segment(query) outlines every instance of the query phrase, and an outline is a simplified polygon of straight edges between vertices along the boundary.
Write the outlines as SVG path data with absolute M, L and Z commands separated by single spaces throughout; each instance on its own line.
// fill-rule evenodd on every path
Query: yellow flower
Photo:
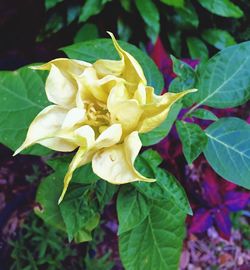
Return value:
M 78 149 L 70 165 L 64 180 L 64 189 L 58 202 L 61 202 L 74 172 L 77 168 L 92 161 L 92 167 L 94 172 L 103 179 L 114 184 L 122 184 L 137 181 L 151 182 L 156 180 L 143 177 L 134 167 L 134 162 L 142 146 L 138 133 L 148 132 L 162 123 L 167 116 L 172 104 L 188 93 L 196 90 L 192 89 L 179 93 L 166 93 L 161 96 L 155 95 L 152 87 L 148 86 L 142 69 L 134 57 L 120 47 L 112 33 L 109 33 L 121 60 L 99 60 L 92 64 L 82 61 L 59 58 L 33 69 L 50 70 L 45 87 L 46 93 L 49 101 L 54 104 L 47 107 L 38 114 L 30 126 L 24 143 L 16 150 L 15 154 L 32 145 L 38 143 L 56 151 L 68 152 Z

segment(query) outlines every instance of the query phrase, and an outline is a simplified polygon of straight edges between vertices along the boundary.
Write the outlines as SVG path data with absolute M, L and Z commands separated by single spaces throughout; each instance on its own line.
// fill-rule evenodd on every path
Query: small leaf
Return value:
M 110 202 L 114 195 L 117 191 L 119 186 L 117 185 L 111 184 L 106 181 L 102 180 L 101 180 L 96 183 L 96 185 L 95 190 L 99 205 L 100 210 L 103 210 L 106 205 Z
M 146 160 L 147 160 L 148 164 L 149 162 L 151 167 L 155 167 L 155 168 L 159 166 L 163 161 L 163 159 L 159 154 L 158 152 L 151 149 L 147 149 L 147 150 L 143 152 L 140 156 Z
M 121 188 L 117 199 L 117 209 L 119 224 L 119 229 L 118 234 L 121 234 L 130 230 L 137 226 L 148 216 L 151 205 L 147 202 L 147 199 L 132 186 L 130 185 L 126 185 Z
M 183 152 L 188 164 L 190 164 L 198 157 L 205 147 L 207 143 L 207 137 L 204 131 L 197 125 L 192 123 L 187 123 L 182 121 L 178 121 L 176 122 L 176 126 L 178 133 L 178 134 L 182 143 Z
M 105 59 L 118 60 L 119 57 L 115 49 L 111 40 L 109 39 L 98 39 L 96 40 L 88 41 L 75 44 L 62 48 L 62 50 L 66 53 L 68 57 L 81 60 L 90 62 L 94 62 L 99 59 Z M 142 67 L 148 84 L 149 85 L 155 88 L 156 94 L 160 94 L 164 86 L 163 76 L 158 69 L 151 58 L 135 46 L 130 44 L 123 41 L 119 41 L 120 46 L 125 50 L 135 57 L 136 59 Z
M 45 0 L 45 4 L 46 10 L 50 9 L 57 5 L 59 3 L 63 1 L 64 0 Z
M 119 39 L 126 41 L 130 41 L 129 40 L 132 34 L 132 30 L 131 29 L 123 20 L 119 19 L 117 21 L 117 33 L 119 37 Z
M 147 26 L 146 31 L 149 38 L 151 39 L 154 44 L 159 34 L 160 27 L 159 20 L 159 12 L 153 1 L 151 0 L 143 1 L 145 0 L 135 0 L 135 2 L 136 6 L 139 11 L 139 12 Z
M 132 11 L 131 10 L 131 0 L 120 0 L 120 2 L 123 8 L 128 12 Z
M 232 45 L 235 45 L 236 43 L 235 39 L 233 38 L 229 32 L 219 29 L 206 29 L 202 34 L 202 38 L 207 42 L 218 49 L 221 50 Z
M 149 270 L 155 269 L 160 270 L 176 270 L 179 264 L 179 260 L 182 248 L 182 242 L 184 237 L 185 227 L 185 219 L 186 215 L 181 211 L 169 200 L 162 202 L 153 202 L 149 215 L 143 222 L 133 229 L 120 235 L 119 240 L 119 248 L 121 259 L 125 269 L 134 270 L 138 269 Z
M 250 125 L 244 121 L 238 118 L 231 117 L 229 118 L 222 118 L 212 124 L 205 130 L 208 138 L 208 142 L 207 146 L 204 150 L 205 157 L 214 170 L 221 176 L 226 179 L 236 184 L 244 187 L 250 190 Z
M 92 24 L 88 23 L 90 24 L 85 24 L 79 29 L 74 38 L 74 43 L 86 41 L 90 40 L 97 39 L 99 35 L 98 32 L 97 26 L 94 24 Z
M 176 93 L 177 93 L 181 92 L 185 90 L 194 88 L 196 81 L 197 80 L 195 71 L 187 64 L 171 55 L 171 57 L 173 64 L 173 70 L 174 72 L 178 77 L 173 80 L 172 81 L 169 87 L 169 92 Z M 196 95 L 195 95 L 191 93 L 188 95 L 184 96 L 181 100 L 181 101 L 185 107 L 188 107 L 194 104 Z
M 198 1 L 202 6 L 203 7 L 213 13 L 220 16 L 226 17 L 239 18 L 243 16 L 244 14 L 242 10 L 236 5 L 229 0 L 198 0 Z
M 250 42 L 244 42 L 239 44 L 229 47 L 221 51 L 210 59 L 206 64 L 202 65 L 200 69 L 198 70 L 199 80 L 197 87 L 199 91 L 195 93 L 198 103 L 197 107 L 202 104 L 217 108 L 225 108 L 238 106 L 246 102 L 250 97 Z
M 210 111 L 209 111 L 205 109 L 198 109 L 196 110 L 188 116 L 193 117 L 205 120 L 209 120 L 216 121 L 218 120 L 217 116 Z
M 171 108 L 169 112 L 167 117 L 161 125 L 151 131 L 147 133 L 139 134 L 140 138 L 142 142 L 143 146 L 147 146 L 156 144 L 166 137 L 170 131 L 173 125 L 173 124 L 177 117 L 182 107 L 182 104 L 178 103 L 175 103 Z
M 207 47 L 203 41 L 198 38 L 194 37 L 188 37 L 187 40 L 187 44 L 190 56 L 194 59 L 198 59 L 202 61 L 207 61 L 208 59 L 208 51 Z
M 168 37 L 170 45 L 171 48 L 177 57 L 180 57 L 181 51 L 181 31 L 177 31 L 173 32 L 169 32 L 168 34 Z
M 0 142 L 13 150 L 15 150 L 21 145 L 25 138 L 30 124 L 37 114 L 49 104 L 49 103 L 45 94 L 45 77 L 47 73 L 39 71 L 39 72 L 24 67 L 14 71 L 0 71 L 0 100 L 1 104 L 0 109 Z M 39 145 L 36 145 L 22 152 L 26 154 L 46 155 L 52 152 L 48 149 Z
M 81 13 L 79 19 L 80 22 L 84 22 L 88 20 L 91 16 L 99 14 L 107 2 L 112 1 L 110 0 L 86 0 L 84 5 L 81 10 Z
M 163 3 L 174 7 L 181 8 L 179 7 L 184 7 L 184 0 L 159 0 Z

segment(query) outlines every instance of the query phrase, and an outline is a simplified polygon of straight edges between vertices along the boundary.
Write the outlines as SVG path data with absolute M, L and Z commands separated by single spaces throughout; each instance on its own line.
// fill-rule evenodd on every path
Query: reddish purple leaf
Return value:
M 222 207 L 215 210 L 215 214 L 214 219 L 216 227 L 218 232 L 221 237 L 227 240 L 229 240 L 231 233 L 231 223 L 228 209 L 226 207 Z
M 206 231 L 212 224 L 212 218 L 211 211 L 203 208 L 202 208 L 195 212 L 189 229 L 189 233 L 201 233 Z
M 234 211 L 238 211 L 244 209 L 250 201 L 250 193 L 245 192 L 241 192 L 231 191 L 227 193 L 226 193 L 224 198 L 225 200 L 225 204 L 229 210 Z

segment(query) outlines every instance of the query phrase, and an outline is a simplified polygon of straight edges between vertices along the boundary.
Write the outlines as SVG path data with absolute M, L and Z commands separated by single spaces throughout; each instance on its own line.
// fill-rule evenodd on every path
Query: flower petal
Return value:
M 166 93 L 162 96 L 158 96 L 153 93 L 153 88 L 149 87 L 147 87 L 147 104 L 143 106 L 142 107 L 144 111 L 141 120 L 139 127 L 139 132 L 141 133 L 145 133 L 150 131 L 158 126 L 164 121 L 167 116 L 172 105 L 184 96 L 189 93 L 197 91 L 196 89 L 192 89 L 184 91 L 180 93 Z
M 66 116 L 67 112 L 68 111 L 64 108 L 56 105 L 52 105 L 47 107 L 39 113 L 30 125 L 26 138 L 23 144 L 18 148 L 14 154 L 15 155 L 23 150 L 28 147 L 36 143 L 39 143 L 50 148 L 54 150 L 61 151 L 71 151 L 75 149 L 76 145 L 67 142 L 60 139 L 54 140 L 53 137 L 55 137 L 57 133 L 61 130 L 61 126 Z
M 78 107 L 71 109 L 67 114 L 62 125 L 62 128 L 70 128 L 74 126 L 79 123 L 83 122 L 85 120 L 86 116 L 86 110 L 82 108 L 76 108 Z
M 156 179 L 150 179 L 143 176 L 138 172 L 136 170 L 133 165 L 135 159 L 139 152 L 141 147 L 141 143 L 137 132 L 133 132 L 126 138 L 123 144 L 114 145 L 114 146 L 100 150 L 94 155 L 92 162 L 92 167 L 94 172 L 103 179 L 111 183 L 116 184 L 123 184 L 132 182 L 137 181 L 141 181 L 152 182 Z

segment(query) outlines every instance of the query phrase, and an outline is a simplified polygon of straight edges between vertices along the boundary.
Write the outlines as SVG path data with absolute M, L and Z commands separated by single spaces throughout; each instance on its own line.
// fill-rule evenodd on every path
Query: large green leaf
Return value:
M 142 17 L 147 26 L 146 30 L 148 37 L 153 41 L 151 42 L 155 43 L 157 38 L 159 34 L 160 27 L 159 20 L 160 19 L 159 12 L 153 1 L 151 0 L 143 1 L 145 0 L 135 0 L 135 2 L 136 6 L 140 13 L 140 14 Z
M 225 48 L 236 44 L 236 42 L 232 35 L 228 32 L 224 30 L 218 29 L 206 29 L 202 34 L 202 38 L 207 42 L 213 46 L 220 50 L 225 49 Z
M 198 59 L 202 61 L 207 61 L 208 57 L 208 51 L 207 47 L 203 41 L 198 38 L 194 37 L 188 37 L 187 40 L 187 44 L 190 56 L 194 59 Z
M 25 138 L 30 124 L 37 114 L 49 104 L 45 94 L 44 85 L 45 77 L 46 73 L 40 71 L 38 72 L 24 67 L 15 71 L 0 71 L 0 104 L 1 102 L 0 111 L 0 142 L 13 150 L 15 150 L 21 145 Z M 51 151 L 41 146 L 35 145 L 22 153 L 30 154 L 45 155 Z
M 182 107 L 183 106 L 179 103 L 175 103 L 171 108 L 166 119 L 165 119 L 163 123 L 156 128 L 149 132 L 140 134 L 140 138 L 142 142 L 143 146 L 147 146 L 156 144 L 166 137 L 170 131 L 174 122 L 176 119 Z
M 98 38 L 99 34 L 98 33 L 98 29 L 96 25 L 94 24 L 86 23 L 88 24 L 85 24 L 79 29 L 74 38 L 74 43 L 81 42 Z
M 118 234 L 121 234 L 130 230 L 137 226 L 148 216 L 151 205 L 148 201 L 146 197 L 145 197 L 140 193 L 132 186 L 130 185 L 126 185 L 121 188 L 117 199 L 117 211 L 119 223 L 119 229 Z
M 205 156 L 209 163 L 212 167 L 219 175 L 228 180 L 236 184 L 244 187 L 250 189 L 250 125 L 241 119 L 231 117 L 233 118 L 223 118 L 212 124 L 206 129 L 206 133 L 208 137 L 208 142 L 207 146 L 204 151 Z
M 139 270 L 137 269 L 150 270 L 154 269 L 161 270 L 174 270 L 178 269 L 180 255 L 182 248 L 182 242 L 184 237 L 185 227 L 185 223 L 184 223 L 186 215 L 170 201 L 158 202 L 153 202 L 148 216 L 140 225 L 129 231 L 120 235 L 119 240 L 119 249 L 122 262 L 126 270 Z
M 179 8 L 177 7 L 183 7 L 184 5 L 184 0 L 159 0 L 165 4 L 175 7 Z
M 205 147 L 207 143 L 207 137 L 205 133 L 197 124 L 184 122 L 182 121 L 178 121 L 176 122 L 176 126 L 178 133 L 178 134 L 182 143 L 182 147 L 184 155 L 188 163 L 191 164 L 201 153 Z
M 111 40 L 109 39 L 99 39 L 95 40 L 79 43 L 69 46 L 61 49 L 66 53 L 68 57 L 86 61 L 93 62 L 99 59 L 113 59 L 115 60 L 119 59 L 118 55 L 115 49 Z M 125 42 L 119 41 L 120 46 L 134 56 L 139 63 L 142 67 L 146 78 L 149 85 L 155 88 L 155 93 L 160 94 L 164 86 L 163 76 L 162 75 L 154 63 L 152 59 L 135 46 Z
M 236 5 L 229 0 L 198 0 L 199 3 L 206 9 L 215 14 L 220 16 L 227 17 L 239 18 L 243 16 L 244 14 L 242 10 Z
M 250 97 L 250 42 L 245 42 L 225 49 L 220 52 L 210 59 L 207 63 L 203 65 L 199 71 L 199 77 L 200 79 L 197 88 L 200 90 L 194 95 L 197 95 L 198 104 L 196 107 L 202 104 L 217 108 L 225 108 L 238 106 L 246 102 Z
M 91 16 L 96 15 L 101 12 L 101 11 L 107 2 L 112 1 L 110 0 L 86 0 L 84 5 L 81 10 L 81 13 L 79 19 L 80 22 L 84 22 L 88 20 Z

